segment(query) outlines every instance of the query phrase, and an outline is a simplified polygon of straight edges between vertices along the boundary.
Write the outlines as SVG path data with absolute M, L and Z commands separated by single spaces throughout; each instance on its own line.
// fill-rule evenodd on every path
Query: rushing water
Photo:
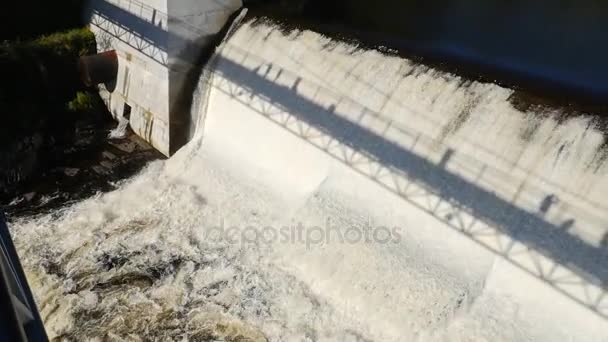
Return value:
M 325 23 L 331 22 L 366 32 L 380 32 L 379 39 L 394 47 L 398 46 L 438 61 L 460 61 L 461 66 L 483 66 L 485 76 L 490 73 L 502 81 L 517 84 L 525 89 L 532 89 L 541 94 L 561 94 L 563 100 L 591 101 L 605 106 L 608 90 L 604 81 L 608 75 L 604 62 L 608 56 L 608 38 L 605 34 L 608 15 L 606 3 L 594 0 L 562 0 L 557 3 L 553 0 L 478 1 L 474 0 L 438 0 L 430 2 L 419 0 L 381 0 L 373 2 L 356 0 L 345 2 L 331 2 L 320 0 L 302 0 L 305 4 L 303 16 L 308 20 Z M 439 55 L 444 58 L 432 58 Z
M 606 284 L 608 280 L 608 208 L 602 200 L 608 188 L 603 135 L 595 129 L 592 115 L 563 120 L 552 111 L 518 112 L 508 101 L 511 91 L 494 85 L 467 81 L 406 60 L 332 41 L 312 32 L 293 32 L 287 36 L 267 22 L 245 23 L 220 48 L 201 78 L 194 109 L 200 118 L 196 137 L 170 160 L 153 163 L 114 192 L 94 197 L 49 215 L 23 219 L 13 223 L 13 233 L 49 335 L 70 340 L 239 340 L 270 341 L 555 340 L 608 341 Z

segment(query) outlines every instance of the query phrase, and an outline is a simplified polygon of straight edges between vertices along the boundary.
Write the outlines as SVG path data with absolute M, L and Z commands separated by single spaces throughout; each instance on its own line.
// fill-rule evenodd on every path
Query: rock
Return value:
M 23 196 L 26 201 L 30 201 L 35 197 L 36 193 L 37 192 L 29 192 L 31 193 L 27 193 Z
M 113 146 L 122 151 L 127 153 L 131 153 L 136 149 L 137 145 L 137 144 L 131 141 L 124 141 L 126 142 L 116 143 L 109 143 Z
M 92 165 L 92 170 L 96 173 L 100 175 L 104 175 L 104 176 L 109 174 L 109 170 L 101 166 L 97 165 L 93 166 Z
M 114 163 L 113 163 L 109 161 L 103 160 L 105 161 L 101 161 L 100 164 L 101 166 L 109 170 L 112 170 L 114 167 Z
M 79 173 L 80 169 L 76 168 L 64 168 L 64 170 L 63 171 L 66 176 L 73 177 Z
M 113 160 L 117 158 L 114 154 L 108 151 L 103 151 L 102 154 L 103 157 L 110 160 Z
M 143 150 L 145 150 L 143 151 L 152 149 L 151 145 L 147 142 L 138 136 L 136 135 L 131 135 L 133 136 L 129 137 L 130 140 L 138 145 L 139 149 Z

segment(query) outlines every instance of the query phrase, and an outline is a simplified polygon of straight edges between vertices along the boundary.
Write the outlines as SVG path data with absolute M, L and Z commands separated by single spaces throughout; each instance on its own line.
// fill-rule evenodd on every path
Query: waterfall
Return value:
M 524 113 L 508 102 L 513 90 L 465 79 L 374 50 L 366 50 L 307 31 L 286 32 L 268 21 L 245 21 L 219 48 L 202 75 L 194 102 L 202 117 L 194 139 L 169 160 L 154 162 L 115 191 L 90 198 L 53 214 L 20 219 L 12 225 L 16 243 L 50 337 L 73 339 L 167 340 L 340 341 L 481 340 L 608 340 L 608 268 L 608 206 L 603 199 L 608 189 L 605 137 L 596 127 L 592 114 L 564 118 L 558 110 L 536 109 Z

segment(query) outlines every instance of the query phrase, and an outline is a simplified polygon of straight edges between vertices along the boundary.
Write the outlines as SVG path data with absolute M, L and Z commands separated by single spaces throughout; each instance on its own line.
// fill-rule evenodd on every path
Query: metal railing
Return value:
M 42 342 L 48 340 L 45 330 L 34 301 L 33 297 L 22 268 L 5 221 L 4 213 L 0 211 L 0 339 L 10 341 L 19 341 Z

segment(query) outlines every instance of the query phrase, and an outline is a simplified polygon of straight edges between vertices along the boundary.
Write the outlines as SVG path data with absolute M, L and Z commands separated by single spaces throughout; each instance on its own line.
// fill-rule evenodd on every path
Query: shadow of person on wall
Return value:
M 559 225 L 559 229 L 565 232 L 569 231 L 574 225 L 575 224 L 575 220 L 573 219 L 568 219 L 561 224 Z
M 445 169 L 450 159 L 451 159 L 455 152 L 453 149 L 447 149 L 441 159 L 438 164 L 439 167 Z
M 548 212 L 553 205 L 554 204 L 559 202 L 559 200 L 556 195 L 551 194 L 546 196 L 541 203 L 539 209 L 539 213 L 541 217 L 544 217 Z
M 600 243 L 600 247 L 608 249 L 608 230 L 604 235 Z
M 296 73 L 285 71 L 284 82 L 278 83 L 257 73 L 254 65 L 268 64 L 267 60 L 251 54 L 235 45 L 229 45 L 233 51 L 253 59 L 248 62 L 236 62 L 237 57 L 218 55 L 214 73 L 226 83 L 215 86 L 218 90 L 311 144 L 347 166 L 397 195 L 407 202 L 447 223 L 449 227 L 458 230 L 475 241 L 498 253 L 503 253 L 486 244 L 469 231 L 463 231 L 460 223 L 452 223 L 456 214 L 442 215 L 437 204 L 449 203 L 458 211 L 468 212 L 478 222 L 499 230 L 520 243 L 578 274 L 587 281 L 598 283 L 608 283 L 608 269 L 604 267 L 608 260 L 605 250 L 561 229 L 559 225 L 545 220 L 542 215 L 548 214 L 558 197 L 549 193 L 537 193 L 532 208 L 518 206 L 471 180 L 450 169 L 450 163 L 456 161 L 457 151 L 446 151 L 434 158 L 398 143 L 377 130 L 373 123 L 363 121 L 365 115 L 381 116 L 374 111 L 354 102 L 337 112 L 335 106 L 322 104 L 320 100 L 298 94 L 298 89 L 332 93 L 330 89 L 308 82 Z M 355 167 L 349 157 L 343 155 L 344 148 L 329 150 L 324 142 L 289 126 L 284 120 L 268 115 L 271 109 L 261 108 L 260 103 L 268 103 L 286 113 L 292 121 L 301 122 L 314 128 L 320 136 L 352 150 L 381 165 L 397 178 L 401 178 L 420 187 L 425 196 L 436 196 L 441 199 L 434 206 L 419 203 L 412 194 L 388 185 L 378 179 L 377 173 Z M 235 96 L 240 93 L 247 94 L 255 93 L 254 101 L 250 101 L 251 96 Z M 528 271 L 527 265 L 512 261 L 516 266 Z M 559 282 L 550 282 L 551 286 L 561 290 Z M 399 132 L 413 137 L 418 132 L 405 132 Z M 573 221 L 564 225 L 567 229 L 574 225 Z M 253 61 L 257 62 L 252 66 L 244 65 Z M 418 137 L 426 137 L 421 132 Z

